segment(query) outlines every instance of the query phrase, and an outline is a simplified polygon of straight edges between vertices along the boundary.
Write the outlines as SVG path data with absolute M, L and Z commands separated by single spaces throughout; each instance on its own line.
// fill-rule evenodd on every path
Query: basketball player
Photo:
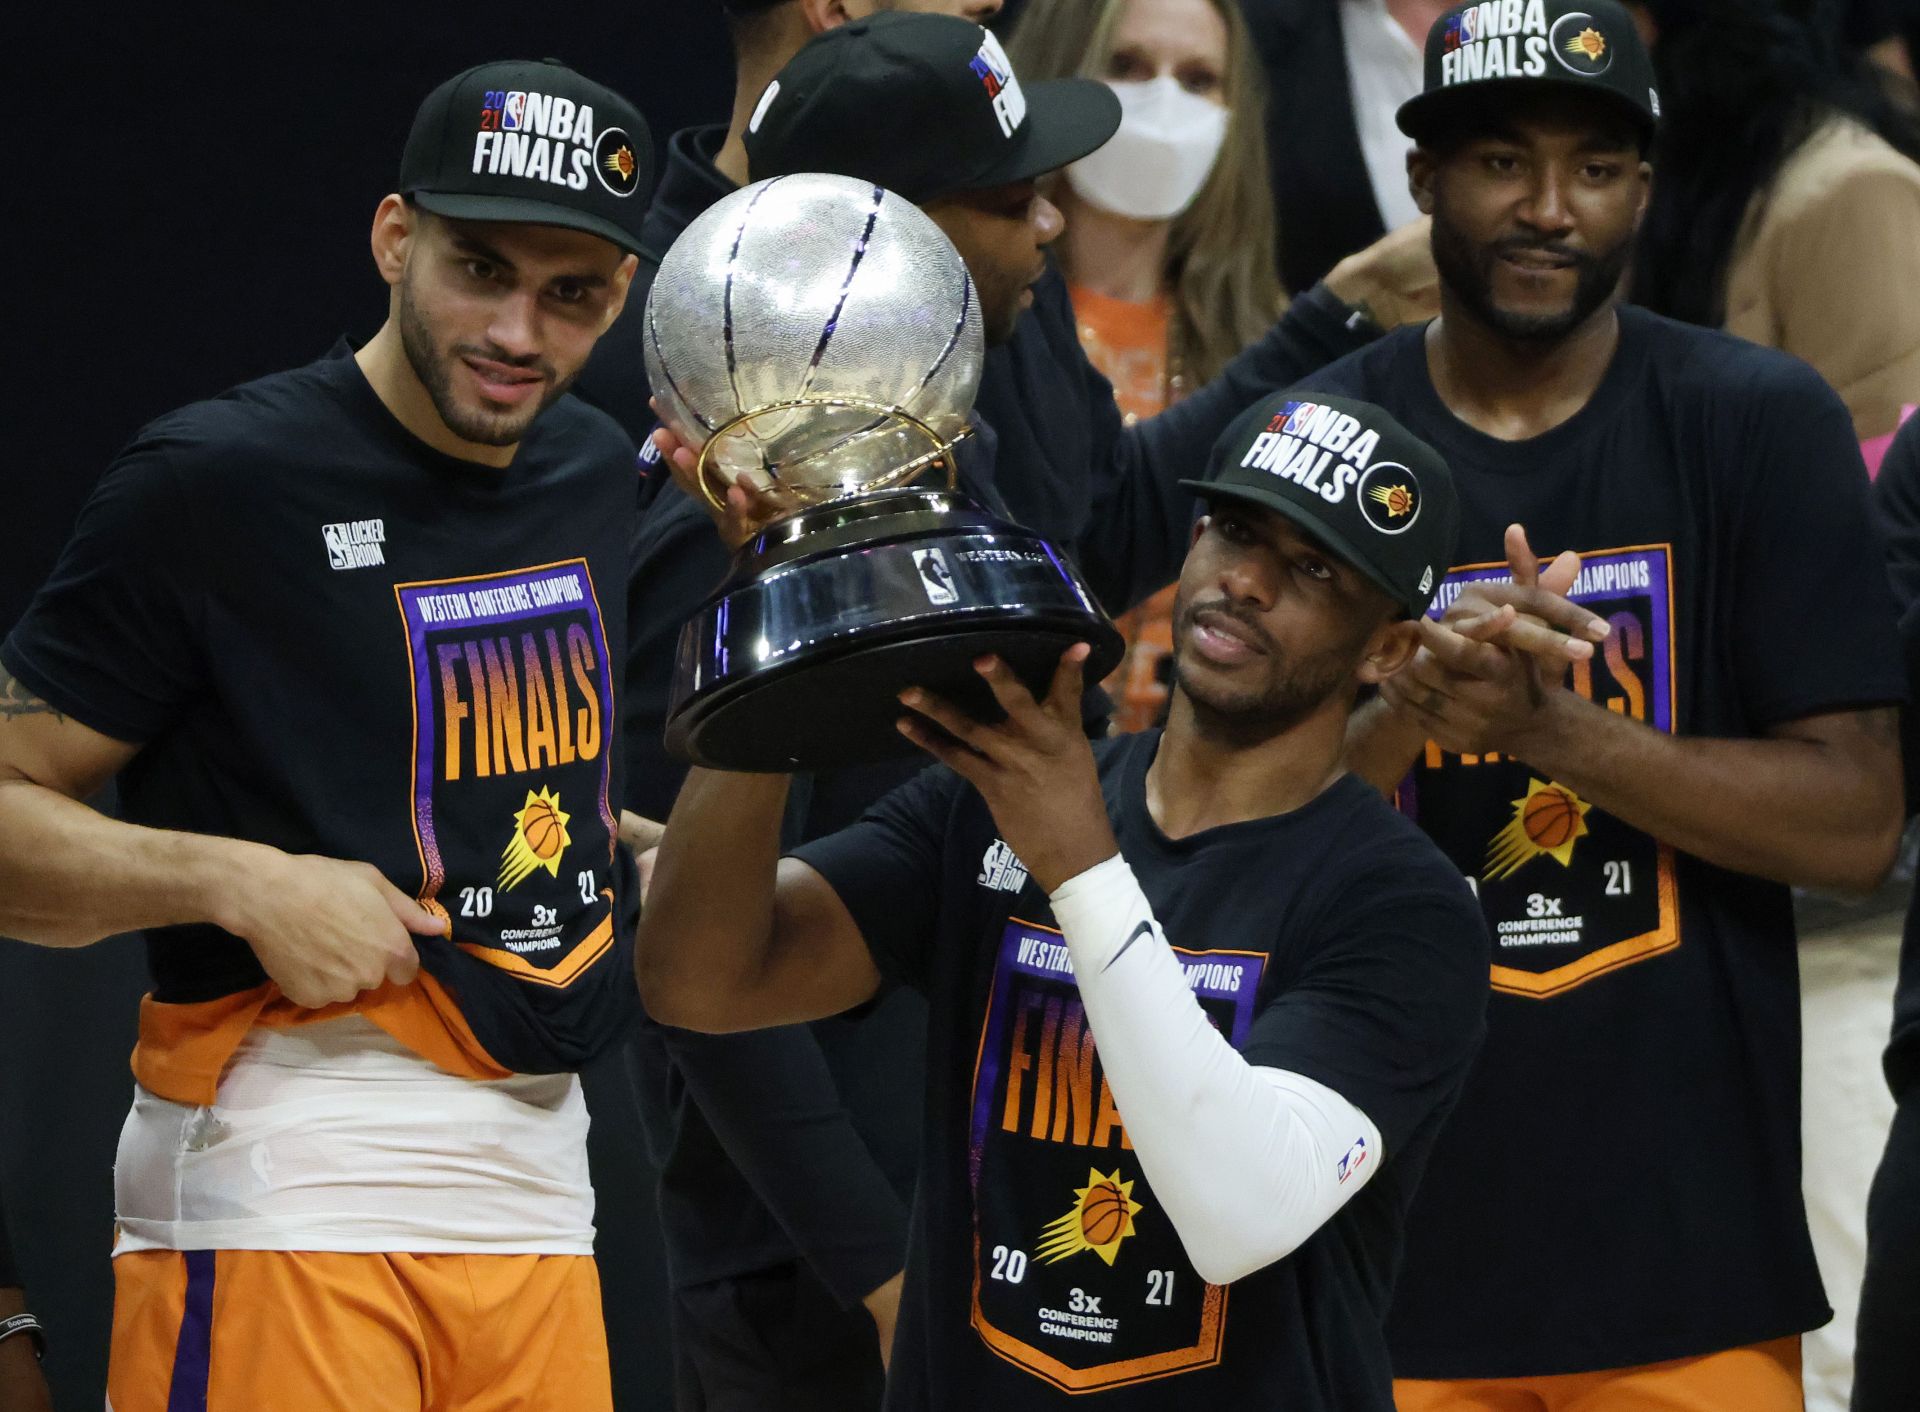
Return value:
M 1479 1039 L 1486 937 L 1456 870 L 1341 763 L 1345 726 L 1359 688 L 1388 679 L 1414 652 L 1415 627 L 1452 545 L 1456 505 L 1443 461 L 1373 406 L 1283 393 L 1259 401 L 1229 426 L 1193 488 L 1209 502 L 1179 579 L 1173 708 L 1166 729 L 1089 743 L 1081 723 L 1083 645 L 1066 652 L 1045 701 L 1036 701 L 995 658 L 976 663 L 1008 719 L 982 726 L 927 692 L 903 692 L 902 732 L 942 762 L 883 799 L 857 824 L 777 858 L 786 778 L 693 771 L 677 803 L 655 868 L 637 956 L 644 1001 L 661 1020 L 716 1031 L 795 1023 L 867 1002 L 887 978 L 924 991 L 931 1010 L 923 1158 L 887 1406 L 896 1410 L 1066 1407 L 1082 1394 L 1111 1409 L 1390 1409 L 1382 1320 L 1404 1209 Z M 1322 462 L 1314 485 L 1293 457 Z
M 1658 102 L 1647 57 L 1628 15 L 1611 0 L 1534 0 L 1450 11 L 1428 36 L 1425 91 L 1400 110 L 1414 197 L 1431 215 L 1444 312 L 1324 371 L 1311 386 L 1380 402 L 1448 458 L 1464 507 L 1459 554 L 1438 599 L 1449 615 L 1482 616 L 1491 602 L 1550 617 L 1580 607 L 1605 620 L 1599 651 L 1567 673 L 1428 623 L 1421 655 L 1356 718 L 1355 766 L 1386 790 L 1406 779 L 1404 805 L 1473 883 L 1495 941 L 1488 1043 L 1414 1206 L 1390 1330 L 1401 1412 L 1519 1407 L 1799 1409 L 1799 1334 L 1827 1319 L 1800 1193 L 1798 1007 L 1790 886 L 1870 889 L 1890 865 L 1901 825 L 1893 710 L 1903 694 L 1886 579 L 1867 518 L 1867 483 L 1844 406 L 1796 360 L 1615 302 L 1646 198 Z M 1536 549 L 1580 555 L 1569 603 L 1538 586 Z
M 640 114 L 615 93 L 551 62 L 470 68 L 425 99 L 370 234 L 374 264 L 391 289 L 388 319 L 371 341 L 172 413 L 143 430 L 100 482 L 56 571 L 0 650 L 0 933 L 60 947 L 145 928 L 155 990 L 142 1004 L 134 1102 L 116 1160 L 116 1292 L 108 1399 L 119 1412 L 177 1409 L 605 1409 L 611 1406 L 578 1069 L 634 1011 L 623 951 L 638 903 L 631 858 L 614 840 L 622 771 L 615 710 L 635 450 L 611 420 L 564 395 L 631 281 L 650 141 Z M 104 818 L 79 802 L 118 774 L 124 819 Z
M 1256 398 L 1364 343 L 1372 333 L 1350 304 L 1364 304 L 1389 323 L 1431 276 L 1423 243 L 1404 239 L 1356 257 L 1294 303 L 1268 337 L 1221 378 L 1164 416 L 1124 429 L 1110 387 L 1083 355 L 1065 283 L 1044 259 L 1061 217 L 1035 190 L 1034 179 L 1101 144 L 1119 115 L 1106 86 L 1077 80 L 1022 87 L 990 34 L 953 16 L 890 13 L 854 20 L 800 46 L 827 6 L 795 0 L 733 15 L 742 91 L 733 126 L 676 133 L 646 230 L 649 250 L 663 251 L 686 225 L 745 176 L 820 169 L 878 180 L 921 204 L 961 250 L 981 292 L 990 345 L 976 411 L 983 435 L 962 445 L 958 463 L 968 492 L 1073 549 L 1101 597 L 1117 611 L 1174 578 L 1186 545 L 1191 497 L 1177 488 L 1234 414 Z M 683 1406 L 768 1412 L 817 1407 L 836 1412 L 878 1406 L 880 1372 L 863 1303 L 888 1337 L 918 1142 L 924 1010 L 917 996 L 893 992 L 860 1018 L 738 1037 L 642 1036 L 636 1056 L 672 1253 Z M 660 745 L 678 627 L 725 572 L 726 558 L 698 505 L 666 483 L 643 521 L 629 617 L 637 635 L 628 682 L 635 810 L 658 817 L 669 809 L 686 768 Z M 895 764 L 801 777 L 789 804 L 794 839 L 818 836 L 851 821 L 909 771 Z M 586 375 L 609 409 L 645 395 L 640 352 L 617 327 Z M 796 1306 L 807 1311 L 808 1338 L 785 1338 L 779 1328 Z M 898 141 L 898 126 L 910 109 L 916 141 Z M 998 113 L 1025 109 L 1009 137 Z M 763 91 L 780 82 L 749 133 Z

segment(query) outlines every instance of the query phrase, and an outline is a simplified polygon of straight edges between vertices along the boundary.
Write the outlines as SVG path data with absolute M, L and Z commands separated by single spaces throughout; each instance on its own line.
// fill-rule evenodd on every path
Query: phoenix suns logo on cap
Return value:
M 1583 11 L 1570 11 L 1555 21 L 1549 36 L 1550 50 L 1563 67 L 1583 77 L 1593 77 L 1606 73 L 1613 61 L 1613 47 L 1590 13 Z
M 1387 535 L 1398 535 L 1411 528 L 1418 518 L 1422 502 L 1418 481 L 1406 466 L 1391 462 L 1381 462 L 1372 466 L 1359 481 L 1358 502 L 1362 515 L 1375 530 Z
M 610 127 L 601 132 L 594 148 L 593 168 L 602 186 L 616 197 L 630 197 L 637 187 L 639 163 L 627 134 L 622 128 Z

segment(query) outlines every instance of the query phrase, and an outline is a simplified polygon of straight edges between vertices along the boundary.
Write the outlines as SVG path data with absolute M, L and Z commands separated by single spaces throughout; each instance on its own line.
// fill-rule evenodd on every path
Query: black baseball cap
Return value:
M 1410 617 L 1423 615 L 1453 558 L 1460 510 L 1450 472 L 1441 456 L 1382 409 L 1360 400 L 1290 389 L 1268 396 L 1236 417 L 1212 447 L 1204 478 L 1179 482 L 1208 501 L 1233 500 L 1273 510 L 1306 531 L 1402 605 Z
M 1643 143 L 1650 143 L 1660 112 L 1652 61 L 1627 10 L 1615 0 L 1484 0 L 1451 8 L 1434 23 L 1426 39 L 1424 91 L 1398 108 L 1397 123 L 1402 131 L 1419 142 L 1446 130 L 1452 119 L 1466 112 L 1485 112 L 1488 101 L 1522 88 L 1595 93 L 1617 103 L 1634 123 Z
M 423 208 L 448 218 L 550 225 L 585 231 L 637 254 L 651 180 L 652 141 L 643 117 L 626 99 L 553 60 L 492 62 L 471 68 L 435 88 L 417 111 L 402 157 L 399 190 Z
M 1089 79 L 1058 79 L 1022 86 L 995 35 L 957 16 L 885 11 L 821 33 L 789 61 L 764 90 L 743 137 L 754 180 L 812 170 L 866 179 L 920 203 L 949 193 L 1014 183 L 1053 172 L 1099 148 L 1112 136 L 1120 121 L 1119 101 L 1106 85 Z

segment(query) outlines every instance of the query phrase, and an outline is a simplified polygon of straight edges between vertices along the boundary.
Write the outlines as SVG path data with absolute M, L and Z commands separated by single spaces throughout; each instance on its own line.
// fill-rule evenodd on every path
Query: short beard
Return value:
M 1194 680 L 1186 668 L 1187 645 L 1197 608 L 1204 607 L 1232 615 L 1256 632 L 1260 630 L 1219 600 L 1197 605 L 1181 600 L 1175 606 L 1173 666 L 1175 684 L 1191 708 L 1196 728 L 1203 738 L 1234 748 L 1252 747 L 1293 730 L 1351 684 L 1357 657 L 1372 629 L 1357 634 L 1354 639 L 1299 661 L 1290 661 L 1270 638 L 1263 638 L 1274 670 L 1264 688 L 1253 691 L 1224 691 Z
M 1566 338 L 1612 298 L 1632 257 L 1633 239 L 1629 236 L 1611 249 L 1597 254 L 1572 250 L 1553 242 L 1510 238 L 1478 248 L 1436 210 L 1432 227 L 1432 251 L 1442 284 L 1462 304 L 1469 315 L 1503 337 L 1518 342 L 1550 344 Z M 1506 251 L 1516 249 L 1545 249 L 1574 262 L 1579 274 L 1572 303 L 1561 314 L 1521 315 L 1498 308 L 1492 294 L 1493 263 Z
M 403 349 L 415 374 L 425 388 L 442 422 L 458 437 L 473 444 L 499 447 L 515 445 L 539 416 L 568 389 L 574 378 L 555 379 L 551 365 L 543 359 L 514 358 L 491 346 L 457 345 L 444 357 L 435 346 L 433 333 L 413 296 L 411 273 L 403 273 L 399 286 L 398 319 Z M 452 360 L 465 352 L 508 365 L 531 368 L 548 376 L 547 393 L 529 410 L 507 414 L 493 414 L 464 407 L 454 397 Z

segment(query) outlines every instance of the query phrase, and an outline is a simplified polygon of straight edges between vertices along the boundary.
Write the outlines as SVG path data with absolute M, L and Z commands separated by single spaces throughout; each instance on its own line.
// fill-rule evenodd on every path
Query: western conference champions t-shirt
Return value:
M 452 996 L 489 1064 L 521 1073 L 575 1069 L 613 1037 L 635 1008 L 628 962 L 637 895 L 631 858 L 616 846 L 620 773 L 615 685 L 625 644 L 624 585 L 634 493 L 633 446 L 608 418 L 567 396 L 544 412 L 503 470 L 445 456 L 412 436 L 382 405 L 343 342 L 328 357 L 168 414 L 141 431 L 97 486 L 53 575 L 0 650 L 0 663 L 30 690 L 85 725 L 143 748 L 121 778 L 122 818 L 150 826 L 254 840 L 292 852 L 371 862 L 397 887 L 451 918 L 452 939 L 418 938 L 424 970 Z M 143 1013 L 142 1047 L 190 1050 L 214 1001 L 262 986 L 266 976 L 246 943 L 209 925 L 149 932 L 154 992 Z M 174 1072 L 164 1056 L 143 1075 Z
M 1451 755 L 1430 744 L 1403 790 L 1403 804 L 1476 888 L 1494 941 L 1488 1040 L 1414 1207 L 1390 1329 L 1396 1374 L 1418 1378 L 1528 1376 L 1621 1367 L 1720 1350 L 1807 1330 L 1828 1318 L 1801 1199 L 1797 945 L 1787 887 L 1715 868 L 1637 830 L 1516 759 Z M 1844 406 L 1810 368 L 1788 356 L 1626 306 L 1616 356 L 1586 408 L 1540 438 L 1504 443 L 1454 418 L 1432 386 L 1421 327 L 1406 329 L 1312 377 L 1306 385 L 1379 403 L 1446 456 L 1463 504 L 1458 565 L 1440 588 L 1436 616 L 1472 580 L 1505 578 L 1503 529 L 1518 521 L 1543 559 L 1571 547 L 1584 561 L 1572 598 L 1610 621 L 1613 633 L 1569 679 L 1581 696 L 1666 732 L 1748 738 L 1800 717 L 1900 701 L 1903 693 L 1884 566 L 1867 514 L 1867 482 Z
M 930 1001 L 927 1125 L 887 1407 L 898 1410 L 1057 1407 L 1077 1398 L 1119 1412 L 1177 1409 L 1391 1409 L 1382 1322 L 1406 1210 L 1431 1144 L 1480 1039 L 1487 951 L 1484 929 L 1456 870 L 1373 790 L 1346 776 L 1296 812 L 1168 840 L 1147 813 L 1144 780 L 1161 738 L 1158 730 L 1096 744 L 1103 793 L 1118 841 L 1210 1017 L 1252 1063 L 1299 1072 L 1340 1092 L 1380 1128 L 1385 1154 L 1349 1153 L 1349 1162 L 1384 1161 L 1370 1183 L 1291 1256 L 1228 1287 L 1210 1286 L 1195 1272 L 1142 1173 L 1109 1090 L 1047 898 L 1003 842 L 980 795 L 944 769 L 931 769 L 885 798 L 855 826 L 797 849 L 848 905 L 884 974 L 924 990 Z

